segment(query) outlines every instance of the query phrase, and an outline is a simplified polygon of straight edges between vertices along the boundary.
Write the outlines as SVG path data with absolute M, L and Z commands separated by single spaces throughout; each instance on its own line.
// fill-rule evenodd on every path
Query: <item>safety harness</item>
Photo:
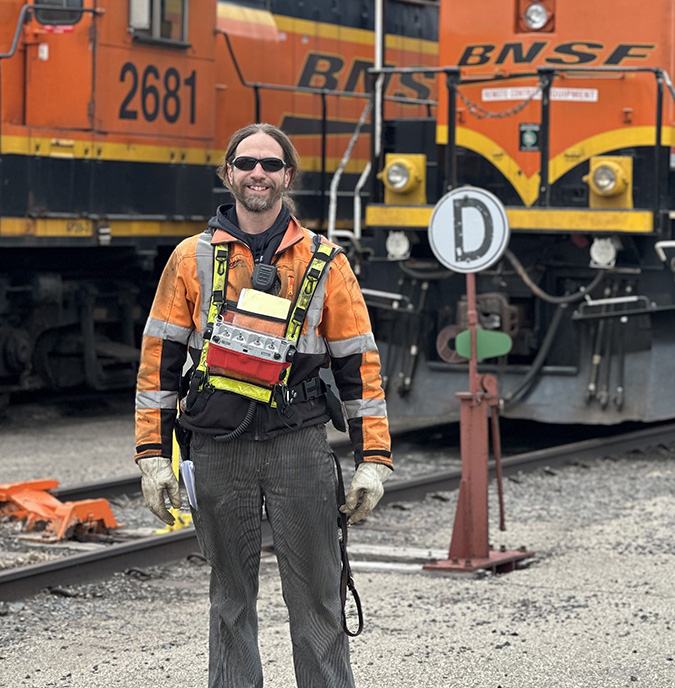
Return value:
M 247 426 L 241 429 L 241 435 L 253 418 L 256 402 L 278 408 L 285 422 L 290 425 L 301 425 L 300 415 L 290 405 L 321 396 L 325 393 L 325 386 L 319 377 L 307 380 L 292 388 L 287 385 L 296 345 L 302 331 L 309 307 L 322 277 L 330 262 L 342 249 L 320 241 L 321 237 L 316 235 L 312 243 L 313 255 L 307 267 L 294 302 L 283 325 L 283 335 L 277 336 L 225 322 L 224 314 L 232 308 L 226 299 L 227 279 L 229 267 L 229 244 L 220 244 L 215 247 L 212 292 L 212 296 L 200 359 L 191 379 L 183 410 L 189 415 L 198 414 L 217 389 L 237 394 L 251 400 L 244 422 Z M 214 374 L 210 347 L 220 347 L 228 352 L 228 365 L 221 365 L 220 370 L 231 365 L 247 370 L 248 376 Z M 220 438 L 234 439 L 231 433 Z
M 262 403 L 278 409 L 287 422 L 300 426 L 302 420 L 292 404 L 326 395 L 329 412 L 336 428 L 345 432 L 344 418 L 337 397 L 319 377 L 303 381 L 292 389 L 287 385 L 293 358 L 316 289 L 330 262 L 342 249 L 322 242 L 318 234 L 312 241 L 313 254 L 303 278 L 295 300 L 285 321 L 282 337 L 226 322 L 224 315 L 229 306 L 226 299 L 227 279 L 229 264 L 229 244 L 220 244 L 215 247 L 212 296 L 200 359 L 191 379 L 183 411 L 190 415 L 199 413 L 216 390 L 228 391 L 250 399 L 249 407 L 241 424 L 232 432 L 214 438 L 221 441 L 230 441 L 242 435 L 253 420 L 257 403 Z M 363 617 L 360 600 L 354 585 L 347 553 L 347 516 L 339 511 L 339 506 L 345 503 L 345 492 L 340 463 L 337 456 L 333 453 L 338 478 L 336 489 L 341 562 L 340 594 L 342 605 L 342 623 L 345 634 L 357 636 L 363 628 Z M 218 364 L 226 369 L 231 364 L 246 372 L 247 380 L 213 373 L 213 357 L 208 354 L 212 347 L 220 347 L 224 353 Z M 345 608 L 349 592 L 352 596 L 357 610 L 358 625 L 355 632 L 348 628 Z M 181 437 L 186 448 L 189 453 L 189 437 Z

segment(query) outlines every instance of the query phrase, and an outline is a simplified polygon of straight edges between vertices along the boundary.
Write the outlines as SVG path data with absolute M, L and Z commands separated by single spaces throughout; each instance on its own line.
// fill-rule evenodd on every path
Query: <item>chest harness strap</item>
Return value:
M 212 296 L 199 364 L 193 374 L 184 408 L 185 412 L 191 415 L 199 413 L 216 390 L 228 391 L 278 409 L 285 416 L 300 419 L 296 411 L 291 411 L 290 406 L 296 398 L 303 395 L 287 386 L 290 373 L 290 365 L 284 369 L 280 381 L 272 385 L 258 384 L 220 375 L 209 374 L 207 363 L 208 350 L 215 320 L 227 307 L 226 295 L 229 255 L 229 244 L 219 244 L 215 248 L 212 290 Z M 304 275 L 296 298 L 286 319 L 284 339 L 293 349 L 299 338 L 312 300 L 318 285 L 330 262 L 342 249 L 323 243 L 313 244 L 314 252 Z

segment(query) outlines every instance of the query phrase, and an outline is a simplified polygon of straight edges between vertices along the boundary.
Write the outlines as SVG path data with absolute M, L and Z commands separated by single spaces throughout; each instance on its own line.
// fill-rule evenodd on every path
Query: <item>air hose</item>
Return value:
M 590 293 L 600 282 L 603 278 L 605 274 L 605 270 L 599 270 L 597 275 L 593 279 L 589 285 L 572 294 L 562 296 L 558 297 L 549 295 L 545 292 L 536 284 L 532 280 L 523 266 L 513 252 L 507 249 L 505 255 L 521 278 L 534 294 L 546 302 L 554 304 L 566 304 L 573 303 L 582 299 L 585 295 Z
M 235 429 L 227 434 L 214 436 L 214 440 L 223 443 L 232 441 L 240 437 L 250 426 L 256 414 L 257 403 L 255 400 L 251 400 L 244 418 L 239 426 Z
M 398 264 L 400 269 L 405 275 L 414 279 L 425 280 L 445 280 L 453 277 L 458 273 L 445 269 L 425 272 L 424 270 L 419 270 L 410 267 L 404 262 L 399 262 Z
M 508 393 L 503 396 L 504 403 L 507 404 L 517 400 L 528 390 L 535 378 L 541 370 L 555 339 L 560 322 L 561 322 L 563 313 L 567 306 L 565 303 L 560 303 L 557 308 L 547 331 L 543 342 L 531 366 L 526 375 L 518 387 L 513 391 Z
M 601 269 L 588 286 L 583 287 L 573 294 L 566 294 L 560 297 L 552 296 L 545 292 L 536 284 L 532 280 L 523 266 L 513 252 L 507 249 L 505 255 L 521 278 L 534 294 L 546 302 L 558 305 L 543 342 L 531 366 L 522 382 L 515 390 L 504 395 L 503 400 L 507 404 L 518 400 L 527 393 L 535 378 L 541 370 L 552 346 L 566 306 L 582 299 L 594 289 L 601 282 L 606 272 Z

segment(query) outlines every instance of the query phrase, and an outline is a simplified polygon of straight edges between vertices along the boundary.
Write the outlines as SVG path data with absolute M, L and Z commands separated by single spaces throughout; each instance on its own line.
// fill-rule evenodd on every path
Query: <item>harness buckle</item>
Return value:
M 311 295 L 316 287 L 318 280 L 321 275 L 321 270 L 313 267 L 308 272 L 306 282 L 305 280 L 304 293 L 307 295 Z
M 215 391 L 214 387 L 208 384 L 208 379 L 201 389 L 197 387 L 193 388 L 192 383 L 182 406 L 182 410 L 185 415 L 196 415 L 204 409 L 208 401 Z
M 293 400 L 297 397 L 297 392 L 284 384 L 277 384 L 273 389 L 272 397 L 286 425 L 290 427 L 299 427 L 302 423 L 302 419 L 297 410 L 292 407 Z
M 321 379 L 318 375 L 317 377 L 307 380 L 302 381 L 299 386 L 302 388 L 304 400 L 309 400 L 317 398 L 324 394 L 324 388 Z
M 225 247 L 219 246 L 217 251 L 215 255 L 216 265 L 217 274 L 221 276 L 225 274 L 227 266 L 228 256 L 228 249 L 226 244 Z

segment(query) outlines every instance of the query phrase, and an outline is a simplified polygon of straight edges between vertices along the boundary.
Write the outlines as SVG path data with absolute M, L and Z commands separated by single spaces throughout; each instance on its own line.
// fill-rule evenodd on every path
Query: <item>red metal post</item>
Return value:
M 460 445 L 462 465 L 462 475 L 452 537 L 447 560 L 427 564 L 422 568 L 433 571 L 461 571 L 468 572 L 486 568 L 499 572 L 514 570 L 516 561 L 529 557 L 531 553 L 522 549 L 517 551 L 491 550 L 489 542 L 488 510 L 488 414 L 498 401 L 496 378 L 492 376 L 482 376 L 477 373 L 476 330 L 478 322 L 476 306 L 475 273 L 467 273 L 467 317 L 471 340 L 471 357 L 469 361 L 469 392 L 459 392 L 456 397 L 460 400 Z M 494 447 L 501 455 L 501 447 Z
M 488 457 L 486 404 L 471 394 L 461 393 L 457 395 L 460 400 L 460 442 L 462 469 L 459 497 L 449 554 L 451 560 L 462 560 L 487 557 L 489 549 L 488 532 L 488 474 L 487 465 Z
M 471 357 L 469 360 L 469 387 L 471 396 L 477 399 L 479 392 L 479 382 L 477 369 L 476 342 L 476 332 L 477 320 L 475 277 L 475 273 L 467 273 L 466 278 L 467 304 L 467 319 L 471 340 Z

